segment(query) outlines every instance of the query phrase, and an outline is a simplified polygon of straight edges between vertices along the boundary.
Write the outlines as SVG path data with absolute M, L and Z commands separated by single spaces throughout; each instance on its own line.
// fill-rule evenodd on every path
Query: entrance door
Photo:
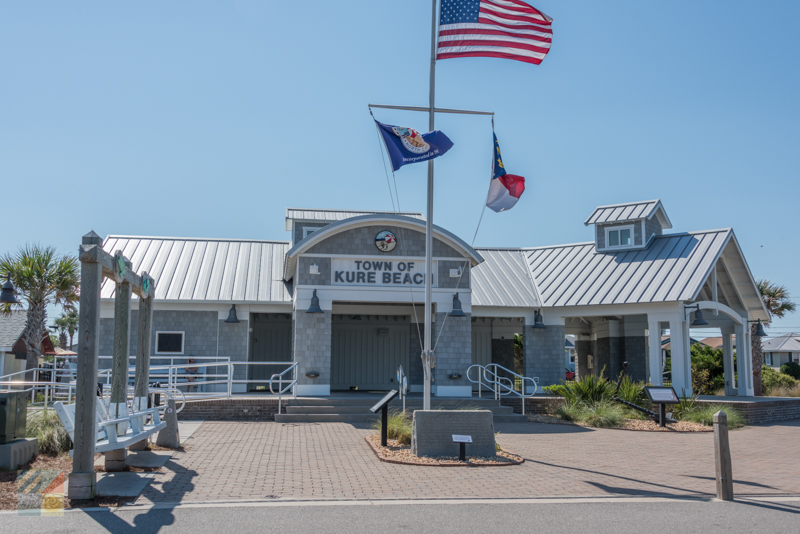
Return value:
M 334 315 L 332 325 L 331 366 L 331 390 L 349 390 L 356 387 L 360 390 L 382 390 L 397 389 L 396 370 L 398 365 L 402 365 L 407 371 L 409 359 L 410 321 L 405 316 L 350 316 Z
M 288 362 L 292 360 L 292 325 L 291 314 L 254 314 L 252 322 L 253 333 L 251 333 L 249 362 Z M 248 391 L 268 391 L 269 388 L 267 382 L 273 374 L 283 372 L 286 366 L 276 365 L 250 365 L 247 374 L 249 380 L 259 380 L 264 382 L 248 384 Z

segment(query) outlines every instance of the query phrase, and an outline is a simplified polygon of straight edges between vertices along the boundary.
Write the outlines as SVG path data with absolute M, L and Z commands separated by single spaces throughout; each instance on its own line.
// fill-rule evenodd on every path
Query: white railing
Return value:
M 525 399 L 534 396 L 538 388 L 538 377 L 526 377 L 518 374 L 498 364 L 490 364 L 483 366 L 475 364 L 469 367 L 467 371 L 467 378 L 470 382 L 478 384 L 479 399 L 481 396 L 483 386 L 492 391 L 496 400 L 500 400 L 501 396 L 515 395 L 521 398 L 522 410 L 522 414 L 525 415 Z M 469 373 L 475 368 L 477 376 L 474 380 Z M 515 382 L 519 381 L 520 387 L 520 392 L 515 387 Z M 500 370 L 511 377 L 499 374 Z M 534 391 L 528 393 L 531 385 Z
M 149 384 L 158 384 L 147 387 L 151 395 L 160 392 L 170 392 L 167 396 L 181 399 L 180 412 L 188 399 L 229 398 L 237 394 L 248 393 L 248 386 L 256 385 L 261 393 L 277 396 L 280 411 L 283 397 L 289 392 L 296 399 L 297 371 L 297 362 L 233 362 L 227 357 L 208 357 L 182 356 L 162 357 L 155 355 L 153 360 L 168 360 L 170 364 L 149 366 Z M 0 389 L 23 390 L 30 393 L 30 407 L 41 406 L 46 408 L 58 399 L 71 404 L 75 395 L 77 367 L 72 361 L 75 357 L 56 357 L 65 360 L 60 368 L 56 360 L 53 368 L 39 368 L 21 371 L 0 377 Z M 111 392 L 112 368 L 98 369 L 97 381 L 103 395 Z M 130 357 L 128 371 L 128 395 L 132 397 L 135 378 L 135 357 Z M 247 378 L 251 369 L 264 366 L 276 373 L 266 373 L 270 378 Z M 112 356 L 99 356 L 101 362 L 112 361 Z M 33 372 L 33 380 L 25 380 L 24 375 Z M 42 379 L 42 373 L 49 373 L 49 379 Z M 194 359 L 192 363 L 187 362 L 189 358 Z M 197 371 L 189 370 L 197 367 Z

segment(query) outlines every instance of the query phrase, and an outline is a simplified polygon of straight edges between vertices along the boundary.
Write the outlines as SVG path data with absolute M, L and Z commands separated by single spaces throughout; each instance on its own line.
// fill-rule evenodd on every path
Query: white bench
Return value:
M 159 408 L 153 408 L 133 413 L 117 419 L 108 419 L 105 408 L 98 398 L 96 415 L 97 423 L 97 433 L 95 447 L 95 453 L 123 449 L 144 439 L 166 427 L 166 422 L 162 422 L 159 413 Z M 75 404 L 65 404 L 57 401 L 53 406 L 74 444 L 75 416 Z M 118 435 L 117 428 L 118 423 L 128 423 L 129 427 L 124 435 Z M 145 424 L 148 416 L 152 417 L 152 424 Z M 74 451 L 69 451 L 71 457 Z

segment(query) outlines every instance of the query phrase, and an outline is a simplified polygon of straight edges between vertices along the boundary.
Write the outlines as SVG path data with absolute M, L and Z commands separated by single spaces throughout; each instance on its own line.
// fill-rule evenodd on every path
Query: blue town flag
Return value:
M 424 161 L 438 157 L 446 153 L 453 145 L 452 141 L 443 133 L 438 130 L 422 134 L 410 128 L 388 125 L 376 121 L 392 163 L 393 170 L 397 171 L 402 165 Z

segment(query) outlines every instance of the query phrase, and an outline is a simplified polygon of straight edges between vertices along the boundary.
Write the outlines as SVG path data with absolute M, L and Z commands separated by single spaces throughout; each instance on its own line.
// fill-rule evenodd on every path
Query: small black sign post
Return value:
M 453 442 L 459 444 L 459 461 L 466 461 L 465 447 L 467 443 L 472 443 L 472 437 L 465 435 L 452 435 Z
M 666 412 L 666 404 L 680 404 L 680 400 L 672 387 L 660 386 L 646 386 L 645 391 L 651 403 L 659 405 L 659 423 L 661 427 L 665 427 L 667 421 Z
M 381 409 L 381 417 L 382 421 L 381 426 L 381 446 L 387 446 L 388 409 L 389 403 L 399 394 L 399 390 L 392 390 L 388 393 L 369 410 L 373 413 L 377 413 Z

